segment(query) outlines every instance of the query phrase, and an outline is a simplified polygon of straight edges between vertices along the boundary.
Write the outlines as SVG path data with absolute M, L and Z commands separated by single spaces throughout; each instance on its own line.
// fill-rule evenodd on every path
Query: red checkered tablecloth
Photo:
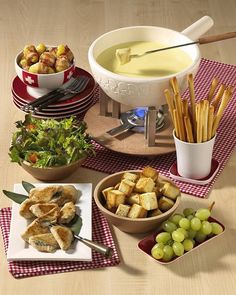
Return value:
M 8 263 L 9 272 L 16 278 L 22 278 L 43 275 L 83 270 L 100 268 L 118 265 L 120 261 L 110 229 L 106 220 L 102 215 L 97 207 L 93 201 L 92 210 L 93 210 L 92 219 L 92 237 L 94 241 L 104 244 L 112 248 L 114 251 L 112 258 L 108 259 L 105 258 L 100 254 L 93 251 L 92 256 L 92 262 L 72 261 L 12 261 Z M 0 226 L 2 233 L 5 251 L 7 253 L 8 245 L 10 228 L 11 212 L 11 208 L 4 208 L 0 210 Z
M 236 90 L 234 94 L 224 114 L 217 132 L 216 142 L 214 148 L 213 157 L 220 162 L 220 167 L 218 172 L 211 182 L 205 185 L 204 186 L 176 181 L 175 182 L 180 188 L 183 193 L 187 193 L 204 199 L 208 194 L 214 183 L 224 168 L 236 145 Z M 162 155 L 150 160 L 140 157 L 133 157 L 129 155 L 121 154 L 107 149 L 96 143 L 95 142 L 96 157 L 91 157 L 86 160 L 83 165 L 84 167 L 111 174 L 112 173 L 125 170 L 140 169 L 147 165 L 149 165 L 159 170 L 161 174 L 169 177 L 169 169 L 176 160 L 176 153 L 171 153 L 166 155 Z M 200 67 L 195 79 L 195 90 L 196 96 L 199 100 L 207 96 L 211 82 L 214 77 L 218 78 L 221 84 L 236 86 L 236 66 L 205 59 L 201 59 Z M 187 90 L 183 95 L 184 98 L 188 98 L 189 94 Z M 98 99 L 98 91 L 95 91 L 95 100 Z

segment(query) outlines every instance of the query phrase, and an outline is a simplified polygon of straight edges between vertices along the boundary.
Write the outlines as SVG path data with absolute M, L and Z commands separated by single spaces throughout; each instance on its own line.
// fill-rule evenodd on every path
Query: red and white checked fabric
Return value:
M 175 152 L 169 154 L 157 156 L 155 159 L 149 160 L 145 158 L 132 156 L 118 153 L 107 149 L 96 143 L 95 142 L 96 157 L 89 157 L 83 164 L 84 167 L 111 174 L 112 173 L 125 170 L 142 169 L 144 166 L 149 165 L 157 169 L 162 174 L 169 177 L 169 169 L 176 160 L 176 156 Z M 217 132 L 217 136 L 213 153 L 213 157 L 218 160 L 220 164 L 220 168 L 217 174 L 209 184 L 202 186 L 178 181 L 174 180 L 174 181 L 180 188 L 182 192 L 196 196 L 201 198 L 205 198 L 209 192 L 217 178 L 224 168 L 236 145 L 236 90 L 234 94 L 224 114 Z M 221 84 L 236 86 L 236 66 L 205 59 L 201 59 L 200 67 L 195 79 L 195 91 L 197 99 L 202 99 L 207 96 L 211 82 L 214 77 L 218 78 Z M 183 95 L 184 98 L 189 98 L 189 94 L 187 90 Z M 94 100 L 98 99 L 98 91 L 95 91 L 95 95 Z
M 92 217 L 92 239 L 97 242 L 104 244 L 111 247 L 114 251 L 112 258 L 108 259 L 105 258 L 100 254 L 93 251 L 92 254 L 92 262 L 72 261 L 14 261 L 8 262 L 8 268 L 10 273 L 16 278 L 21 278 L 44 275 L 75 271 L 83 270 L 100 268 L 118 265 L 120 261 L 110 229 L 106 220 L 102 215 L 97 207 L 93 201 L 92 208 L 93 212 Z M 5 251 L 7 253 L 8 245 L 10 228 L 11 212 L 11 208 L 7 207 L 0 210 L 0 225 L 2 233 Z

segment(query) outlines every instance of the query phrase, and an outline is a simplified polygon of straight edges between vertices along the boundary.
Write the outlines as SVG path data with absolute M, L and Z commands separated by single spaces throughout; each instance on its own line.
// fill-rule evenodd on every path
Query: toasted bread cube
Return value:
M 135 186 L 135 191 L 137 192 L 144 193 L 148 192 L 152 192 L 155 186 L 155 183 L 152 178 L 148 178 L 144 177 L 139 179 Z
M 115 214 L 116 214 L 120 216 L 127 217 L 128 213 L 129 213 L 130 207 L 129 205 L 120 204 L 117 209 Z
M 153 192 L 155 192 L 157 197 L 158 198 L 162 196 L 163 194 L 161 192 L 159 187 L 157 186 L 156 186 L 153 188 Z
M 172 184 L 168 182 L 167 181 L 161 189 L 161 193 L 165 196 L 173 200 L 177 200 L 175 199 L 180 195 L 180 191 L 178 187 L 173 184 Z
M 109 191 L 114 190 L 114 187 L 109 187 L 105 189 L 102 191 L 102 195 L 103 194 L 105 201 L 107 199 L 107 195 Z
M 131 205 L 136 204 L 140 204 L 140 194 L 134 193 L 136 194 L 133 194 L 129 197 L 126 199 L 126 202 Z
M 162 196 L 159 200 L 159 209 L 164 212 L 168 211 L 174 204 L 174 201 L 168 198 L 163 196 L 163 198 Z
M 163 212 L 158 208 L 153 210 L 148 211 L 148 217 L 153 217 L 163 214 Z
M 158 204 L 156 196 L 156 193 L 154 192 L 147 192 L 149 193 L 144 193 L 140 195 L 140 205 L 147 210 L 151 210 L 156 209 L 158 208 Z
M 144 167 L 143 171 L 142 169 L 141 177 L 144 177 L 151 178 L 155 181 L 157 180 L 159 172 L 155 169 L 151 167 L 147 166 L 148 167 Z
M 106 203 L 108 210 L 112 210 L 116 209 L 119 205 L 119 204 L 123 204 L 125 203 L 125 199 L 126 197 L 124 193 L 118 190 L 112 190 L 108 192 L 107 197 Z
M 118 190 L 122 192 L 127 196 L 130 196 L 135 186 L 135 183 L 127 179 L 123 179 L 120 184 Z
M 136 182 L 138 178 L 138 175 L 133 173 L 127 172 L 125 172 L 122 177 L 122 179 L 127 179 L 133 182 Z
M 117 183 L 114 187 L 115 190 L 118 190 L 120 185 L 120 181 L 119 183 Z
M 129 211 L 128 216 L 130 218 L 145 218 L 147 215 L 147 210 L 145 209 L 141 206 L 137 204 L 133 204 Z

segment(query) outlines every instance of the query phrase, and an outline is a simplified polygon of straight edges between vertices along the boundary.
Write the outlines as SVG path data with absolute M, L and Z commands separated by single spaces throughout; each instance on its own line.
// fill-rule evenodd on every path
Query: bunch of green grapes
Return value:
M 176 214 L 172 216 L 166 221 L 162 225 L 163 232 L 160 232 L 156 237 L 156 243 L 151 250 L 151 254 L 155 259 L 164 261 L 166 262 L 177 256 L 182 256 L 186 252 L 190 251 L 195 245 L 195 243 L 201 243 L 208 238 L 219 234 L 223 232 L 223 229 L 221 225 L 215 222 L 208 221 L 209 216 L 210 218 L 211 213 L 209 209 L 201 208 L 196 211 L 191 208 L 187 208 L 183 210 L 183 214 Z

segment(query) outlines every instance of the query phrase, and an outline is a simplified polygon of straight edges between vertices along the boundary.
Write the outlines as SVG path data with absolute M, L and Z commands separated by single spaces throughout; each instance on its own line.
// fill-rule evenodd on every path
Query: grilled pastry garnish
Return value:
M 57 223 L 57 218 L 58 220 L 60 210 L 59 207 L 56 207 L 52 209 L 47 213 L 38 218 L 38 220 L 40 223 L 44 223 L 47 224 L 45 223 L 53 224 Z
M 30 210 L 31 206 L 35 204 L 35 202 L 33 200 L 27 199 L 21 203 L 19 212 L 21 216 L 27 219 L 31 219 L 31 218 L 35 217 L 33 213 Z
M 73 236 L 72 231 L 68 228 L 63 226 L 57 225 L 52 227 L 51 228 L 51 232 L 58 243 L 59 245 L 62 250 L 68 250 L 72 242 L 74 237 Z
M 59 223 L 64 223 L 62 224 L 69 223 L 75 216 L 76 212 L 76 208 L 73 202 L 67 202 L 61 209 L 59 214 L 59 218 L 58 219 Z
M 59 247 L 59 246 L 53 235 L 50 233 L 45 233 L 47 234 L 42 234 L 31 236 L 29 239 L 29 244 L 39 251 L 43 252 L 47 252 L 52 253 L 56 251 Z
M 29 226 L 28 226 L 26 230 L 21 236 L 26 242 L 28 242 L 30 237 L 36 235 L 45 233 L 49 233 L 50 232 L 48 226 L 46 226 L 40 223 L 37 217 Z
M 50 202 L 53 198 L 55 198 L 62 193 L 63 189 L 63 186 L 47 186 L 49 187 L 41 188 L 34 188 L 30 190 L 29 199 L 30 199 L 36 203 L 46 203 Z
M 28 209 L 33 213 L 31 214 L 35 215 L 33 216 L 40 217 L 46 214 L 50 211 L 55 208 L 58 208 L 58 205 L 55 203 L 38 203 L 33 205 Z
M 62 188 L 62 193 L 54 196 L 51 200 L 50 202 L 53 202 L 58 204 L 58 206 L 63 206 L 65 203 L 70 202 L 76 203 L 76 201 L 78 197 L 78 191 L 74 186 L 70 185 L 64 185 Z

